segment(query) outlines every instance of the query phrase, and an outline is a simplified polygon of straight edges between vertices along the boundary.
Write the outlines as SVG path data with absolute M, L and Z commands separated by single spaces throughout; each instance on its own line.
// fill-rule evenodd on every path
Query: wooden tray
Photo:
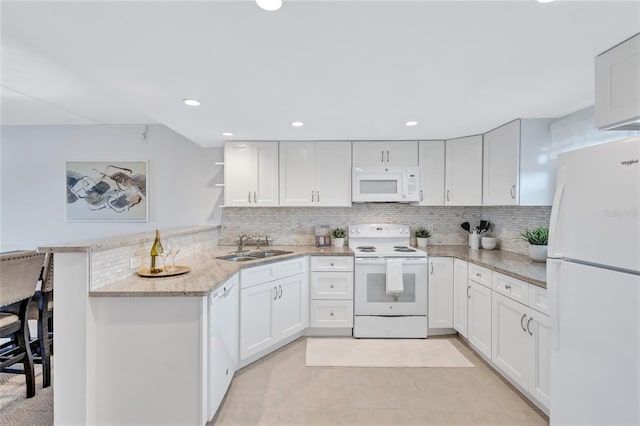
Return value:
M 149 268 L 145 268 L 138 271 L 137 274 L 142 277 L 166 277 L 184 274 L 190 272 L 191 268 L 188 266 L 184 266 L 176 265 L 174 270 L 169 272 L 164 270 L 158 273 L 151 273 Z

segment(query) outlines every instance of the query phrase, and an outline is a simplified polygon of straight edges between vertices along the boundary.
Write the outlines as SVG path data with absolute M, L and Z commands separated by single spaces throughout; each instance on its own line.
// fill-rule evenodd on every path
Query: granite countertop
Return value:
M 430 256 L 455 257 L 487 268 L 492 270 L 521 280 L 546 289 L 546 263 L 533 262 L 526 256 L 511 252 L 499 250 L 471 249 L 467 246 L 428 246 L 426 250 Z
M 306 255 L 323 256 L 351 256 L 355 254 L 347 247 L 284 246 L 268 246 L 271 249 L 291 251 L 293 253 L 266 258 L 242 262 L 235 262 L 218 259 L 216 257 L 225 255 L 234 250 L 234 246 L 219 246 L 214 248 L 177 261 L 177 262 L 191 267 L 191 273 L 169 277 L 160 277 L 146 278 L 135 275 L 92 291 L 88 294 L 94 297 L 152 297 L 175 296 L 205 296 L 214 290 L 241 269 L 290 259 Z
M 179 276 L 146 278 L 135 275 L 89 292 L 92 297 L 130 297 L 205 296 L 225 282 L 241 269 L 309 255 L 334 256 L 354 256 L 353 252 L 347 247 L 281 246 L 269 246 L 270 249 L 292 251 L 289 254 L 243 262 L 233 262 L 219 259 L 215 257 L 226 255 L 235 248 L 231 246 L 220 246 L 181 260 L 181 263 L 191 267 L 191 272 Z M 455 257 L 487 268 L 541 287 L 546 288 L 546 264 L 532 262 L 526 256 L 501 250 L 472 250 L 466 246 L 428 246 L 426 252 L 433 257 Z
M 50 251 L 53 252 L 92 252 L 117 248 L 130 245 L 153 242 L 155 238 L 155 230 L 142 233 L 124 235 L 98 239 L 40 246 L 37 251 L 42 252 Z M 163 239 L 220 229 L 220 225 L 214 226 L 198 226 L 161 230 L 161 236 Z

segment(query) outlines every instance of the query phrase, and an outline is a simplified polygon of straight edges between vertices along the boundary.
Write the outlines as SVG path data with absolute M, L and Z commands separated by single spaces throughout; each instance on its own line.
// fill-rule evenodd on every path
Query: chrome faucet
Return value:
M 258 240 L 257 240 L 252 236 L 243 234 L 242 236 L 241 234 L 239 241 L 238 250 L 236 251 L 240 252 L 244 251 L 244 245 L 246 240 L 251 240 L 255 242 L 258 250 L 260 249 Z

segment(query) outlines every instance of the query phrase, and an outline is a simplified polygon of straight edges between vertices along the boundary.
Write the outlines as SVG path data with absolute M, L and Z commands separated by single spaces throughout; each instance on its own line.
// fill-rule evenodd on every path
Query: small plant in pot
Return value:
M 420 226 L 415 229 L 414 233 L 416 237 L 418 247 L 426 247 L 427 245 L 428 238 L 430 238 L 432 234 L 430 230 L 425 227 Z
M 335 228 L 332 232 L 332 235 L 335 247 L 343 247 L 344 245 L 344 240 L 346 236 L 346 230 L 347 229 L 338 227 L 339 228 Z
M 527 241 L 529 244 L 528 253 L 530 258 L 535 262 L 546 262 L 548 239 L 549 232 L 547 227 L 538 227 L 530 229 L 526 229 L 520 233 L 520 239 Z

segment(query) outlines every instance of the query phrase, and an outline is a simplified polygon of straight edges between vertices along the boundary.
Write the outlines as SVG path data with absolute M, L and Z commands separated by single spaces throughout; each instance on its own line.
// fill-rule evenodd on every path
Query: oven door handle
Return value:
M 398 257 L 384 257 L 380 258 L 356 258 L 355 261 L 356 264 L 367 265 L 381 265 L 386 264 L 386 259 L 398 259 Z M 400 258 L 403 262 L 403 264 L 408 266 L 413 265 L 424 264 L 428 264 L 428 258 Z

